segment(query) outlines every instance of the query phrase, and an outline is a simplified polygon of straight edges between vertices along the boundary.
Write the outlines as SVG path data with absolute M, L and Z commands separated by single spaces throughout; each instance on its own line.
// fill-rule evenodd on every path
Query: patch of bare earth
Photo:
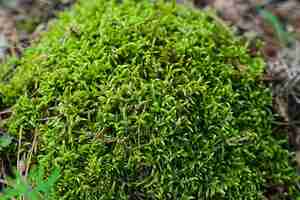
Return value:
M 25 48 L 29 46 L 31 42 L 37 38 L 41 32 L 46 30 L 48 22 L 55 18 L 58 12 L 65 9 L 70 7 L 76 0 L 0 0 L 0 61 L 6 59 L 4 58 L 11 55 L 15 56 L 19 56 Z

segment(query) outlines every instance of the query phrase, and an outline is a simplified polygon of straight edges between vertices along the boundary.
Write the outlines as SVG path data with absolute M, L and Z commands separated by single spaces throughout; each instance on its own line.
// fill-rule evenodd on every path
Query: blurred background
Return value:
M 29 44 L 36 39 L 41 32 L 47 30 L 47 24 L 56 17 L 58 12 L 67 8 L 71 6 L 76 0 L 0 0 L 0 60 L 3 60 L 7 55 L 11 55 L 20 56 L 24 48 L 28 47 Z

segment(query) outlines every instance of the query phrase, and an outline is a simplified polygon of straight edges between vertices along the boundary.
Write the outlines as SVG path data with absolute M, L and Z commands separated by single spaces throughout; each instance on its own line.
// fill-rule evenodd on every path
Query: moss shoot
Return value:
M 65 12 L 35 46 L 28 49 L 22 58 L 13 60 L 0 67 L 0 100 L 2 108 L 12 107 L 13 113 L 8 120 L 1 123 L 2 128 L 17 138 L 22 132 L 23 150 L 29 149 L 34 134 L 38 134 L 38 151 L 34 158 L 38 164 L 44 166 L 50 171 L 54 167 L 61 168 L 61 175 L 54 193 L 61 199 L 159 199 L 164 200 L 215 199 L 262 199 L 269 186 L 283 184 L 288 187 L 287 193 L 291 197 L 297 196 L 294 170 L 290 164 L 290 158 L 286 138 L 275 139 L 272 132 L 271 94 L 259 80 L 264 67 L 261 58 L 250 55 L 246 44 L 229 32 L 227 28 L 215 21 L 211 14 L 172 4 L 130 0 L 123 2 L 100 0 L 81 0 L 71 11 Z M 11 152 L 16 152 L 16 148 L 10 148 Z

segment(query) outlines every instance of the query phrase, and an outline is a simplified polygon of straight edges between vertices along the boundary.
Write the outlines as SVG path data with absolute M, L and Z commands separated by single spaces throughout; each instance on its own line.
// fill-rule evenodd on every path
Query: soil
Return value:
M 9 55 L 20 56 L 23 50 L 30 45 L 30 43 L 36 39 L 41 32 L 47 30 L 47 23 L 52 20 L 56 17 L 58 12 L 65 9 L 70 7 L 76 0 L 0 0 L 0 60 L 4 61 L 8 54 Z

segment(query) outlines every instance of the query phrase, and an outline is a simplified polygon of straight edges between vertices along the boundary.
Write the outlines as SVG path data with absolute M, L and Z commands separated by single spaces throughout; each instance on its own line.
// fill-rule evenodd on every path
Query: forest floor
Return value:
M 20 56 L 23 49 L 29 46 L 31 42 L 38 38 L 39 34 L 43 31 L 47 30 L 47 24 L 52 21 L 56 17 L 58 12 L 70 7 L 76 0 L 0 0 L 0 59 L 4 60 L 7 55 L 11 55 Z

